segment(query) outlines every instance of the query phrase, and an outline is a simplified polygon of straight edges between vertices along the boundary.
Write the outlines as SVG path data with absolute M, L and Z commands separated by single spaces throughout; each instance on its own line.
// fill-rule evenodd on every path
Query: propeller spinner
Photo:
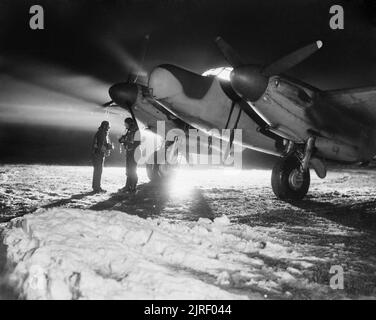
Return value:
M 113 105 L 116 105 L 124 107 L 130 110 L 135 103 L 137 99 L 138 93 L 138 80 L 141 76 L 142 71 L 144 62 L 149 44 L 150 36 L 148 33 L 145 37 L 141 54 L 141 61 L 138 65 L 137 71 L 131 66 L 127 82 L 117 83 L 110 87 L 109 91 L 109 95 L 112 100 L 102 105 L 104 107 L 109 107 Z
M 112 100 L 115 104 L 120 106 L 124 106 L 128 108 L 132 106 L 136 101 L 138 94 L 138 88 L 137 84 L 133 83 L 126 82 L 124 83 L 118 83 L 111 86 L 109 90 L 109 94 Z

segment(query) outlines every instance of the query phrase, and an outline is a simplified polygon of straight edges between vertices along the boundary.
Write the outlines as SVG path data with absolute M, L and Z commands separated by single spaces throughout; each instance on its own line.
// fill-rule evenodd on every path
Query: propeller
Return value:
M 138 86 L 134 83 L 125 82 L 121 83 L 118 83 L 111 86 L 109 90 L 109 94 L 112 100 L 110 105 L 113 103 L 120 106 L 125 106 L 123 107 L 129 108 L 133 106 L 133 105 L 136 101 L 138 94 Z
M 231 46 L 224 40 L 218 36 L 215 42 L 225 58 L 230 64 L 234 68 L 230 76 L 231 85 L 238 95 L 244 99 L 253 102 L 257 101 L 264 93 L 267 88 L 269 81 L 269 77 L 283 73 L 306 59 L 320 49 L 323 45 L 322 41 L 317 41 L 293 52 L 285 56 L 265 67 L 253 64 L 244 64 L 239 56 Z
M 125 82 L 117 83 L 111 86 L 109 90 L 109 95 L 112 100 L 102 105 L 104 107 L 109 107 L 115 105 L 125 107 L 130 110 L 136 101 L 138 94 L 138 87 L 139 79 L 143 70 L 143 67 L 149 44 L 150 36 L 148 33 L 144 38 L 141 54 L 140 63 L 132 63 L 132 66 L 136 65 L 137 67 L 132 69 L 136 69 L 138 70 L 133 70 L 129 73 L 128 80 Z
M 220 37 L 217 37 L 216 40 L 217 45 L 227 61 L 228 61 L 231 66 L 235 68 L 244 64 L 241 59 L 241 58 L 234 50 L 229 44 Z
M 137 73 L 134 82 L 136 83 L 140 75 L 140 71 L 143 70 L 144 65 L 146 56 L 148 49 L 149 45 L 150 35 L 148 34 L 144 36 L 144 41 L 141 53 L 140 67 L 137 71 Z

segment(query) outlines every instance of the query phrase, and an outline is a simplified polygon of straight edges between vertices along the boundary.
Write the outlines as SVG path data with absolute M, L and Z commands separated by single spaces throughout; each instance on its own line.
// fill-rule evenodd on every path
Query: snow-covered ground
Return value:
M 90 188 L 92 167 L 37 166 L 2 166 L 0 170 L 0 218 L 4 222 L 11 217 L 27 214 L 2 225 L 3 242 L 7 250 L 0 253 L 0 271 L 2 254 L 7 256 L 7 268 L 0 281 L 0 297 L 5 284 L 11 287 L 22 297 L 30 299 L 42 298 L 85 299 L 107 298 L 144 299 L 302 299 L 371 298 L 376 296 L 376 224 L 374 192 L 376 172 L 367 170 L 332 171 L 324 181 L 313 177 L 310 194 L 305 200 L 290 204 L 275 200 L 270 187 L 270 171 L 256 170 L 241 171 L 228 169 L 196 170 L 180 170 L 172 180 L 163 185 L 148 184 L 144 169 L 139 170 L 140 181 L 139 192 L 132 197 L 117 192 L 125 180 L 123 168 L 104 168 L 103 185 L 109 192 L 105 194 L 92 194 Z M 341 266 L 344 271 L 344 290 L 334 290 L 328 285 L 332 275 L 328 272 L 332 266 Z

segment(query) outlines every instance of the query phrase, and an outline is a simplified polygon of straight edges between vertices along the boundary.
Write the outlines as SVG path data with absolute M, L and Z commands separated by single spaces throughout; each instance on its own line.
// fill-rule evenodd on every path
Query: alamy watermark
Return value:
M 330 278 L 330 282 L 329 284 L 331 289 L 336 290 L 343 290 L 344 288 L 344 270 L 342 266 L 338 265 L 331 266 L 329 273 L 334 275 Z
M 332 15 L 329 21 L 329 25 L 332 30 L 343 30 L 344 28 L 344 10 L 342 6 L 340 5 L 334 5 L 330 7 L 329 13 Z
M 29 13 L 32 15 L 29 21 L 29 25 L 32 30 L 45 30 L 44 19 L 44 10 L 43 6 L 37 4 L 30 7 Z M 344 30 L 344 8 L 340 5 L 332 5 L 329 10 L 329 12 L 331 15 L 329 22 L 329 25 L 332 30 Z
M 189 164 L 208 165 L 222 165 L 233 166 L 237 168 L 242 168 L 242 129 L 213 129 L 204 133 L 195 129 L 191 129 L 187 131 L 175 128 L 166 132 L 165 121 L 158 121 L 156 134 L 161 137 L 165 137 L 165 146 L 158 150 L 157 141 L 153 139 L 152 143 L 147 143 L 143 144 L 143 137 L 139 130 L 135 135 L 135 141 L 139 141 L 142 143 L 136 148 L 135 155 L 135 159 L 139 165 L 150 164 L 165 164 L 176 165 L 180 158 L 185 158 Z
M 32 30 L 44 30 L 45 27 L 44 22 L 44 8 L 40 5 L 34 5 L 30 7 L 29 13 L 32 15 L 29 21 L 29 25 Z

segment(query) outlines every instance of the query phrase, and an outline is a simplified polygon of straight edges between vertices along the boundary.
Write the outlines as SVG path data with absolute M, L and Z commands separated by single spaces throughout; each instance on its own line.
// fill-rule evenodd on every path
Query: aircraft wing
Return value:
M 327 91 L 324 94 L 327 99 L 331 102 L 363 122 L 374 125 L 376 121 L 376 86 L 374 87 L 368 87 L 348 89 L 337 90 Z

